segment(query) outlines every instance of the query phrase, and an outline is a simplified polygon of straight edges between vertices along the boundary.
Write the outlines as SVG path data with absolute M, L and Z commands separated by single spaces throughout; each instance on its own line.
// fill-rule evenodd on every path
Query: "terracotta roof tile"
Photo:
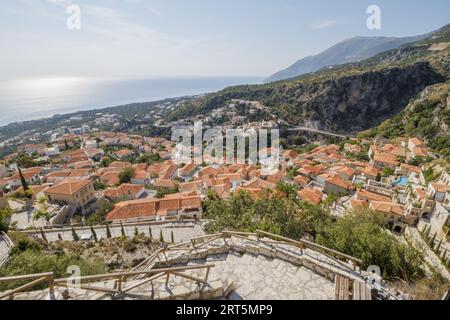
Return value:
M 82 189 L 92 184 L 92 180 L 68 180 L 57 184 L 49 188 L 44 192 L 47 194 L 51 194 L 68 195 L 72 196 Z

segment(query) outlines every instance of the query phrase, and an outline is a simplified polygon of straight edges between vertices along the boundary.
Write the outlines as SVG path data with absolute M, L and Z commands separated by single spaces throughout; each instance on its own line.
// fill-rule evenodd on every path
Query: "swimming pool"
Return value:
M 400 185 L 404 186 L 408 185 L 409 181 L 408 177 L 401 177 L 395 181 L 394 184 L 396 185 Z

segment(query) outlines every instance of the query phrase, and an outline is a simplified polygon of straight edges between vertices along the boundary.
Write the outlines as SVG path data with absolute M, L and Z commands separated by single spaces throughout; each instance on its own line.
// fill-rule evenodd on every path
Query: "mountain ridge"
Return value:
M 367 59 L 380 53 L 401 47 L 403 45 L 423 39 L 428 35 L 415 36 L 402 38 L 398 37 L 370 37 L 358 36 L 346 39 L 336 44 L 316 55 L 306 57 L 297 61 L 286 69 L 277 72 L 264 80 L 264 83 L 268 83 L 293 78 L 302 75 L 318 71 L 324 68 Z

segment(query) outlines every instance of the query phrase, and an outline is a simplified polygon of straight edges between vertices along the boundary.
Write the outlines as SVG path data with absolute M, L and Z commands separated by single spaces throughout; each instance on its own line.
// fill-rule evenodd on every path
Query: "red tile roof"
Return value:
M 311 204 L 316 205 L 320 204 L 324 196 L 324 195 L 321 191 L 314 189 L 308 188 L 306 188 L 298 192 L 299 197 L 305 201 Z
M 68 180 L 60 183 L 49 188 L 45 191 L 45 194 L 49 194 L 68 195 L 72 196 L 78 192 L 82 189 L 92 184 L 92 180 Z

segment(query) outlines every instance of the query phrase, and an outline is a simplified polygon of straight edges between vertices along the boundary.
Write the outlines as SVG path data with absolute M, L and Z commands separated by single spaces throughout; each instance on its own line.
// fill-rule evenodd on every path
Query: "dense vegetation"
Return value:
M 8 232 L 9 228 L 9 223 L 12 212 L 11 209 L 7 208 L 0 210 L 0 232 Z
M 86 221 L 90 224 L 95 224 L 104 223 L 106 220 L 108 213 L 114 208 L 114 204 L 112 202 L 105 200 L 96 210 L 93 215 L 90 216 Z
M 380 135 L 386 138 L 393 138 L 401 136 L 417 136 L 425 139 L 432 150 L 442 156 L 450 160 L 450 128 L 450 108 L 447 101 L 450 93 L 450 84 L 446 83 L 427 88 L 418 98 L 412 101 L 402 113 L 384 122 L 379 126 L 361 135 L 367 137 L 372 137 Z
M 0 269 L 0 277 L 12 276 L 16 275 L 35 274 L 46 272 L 50 270 L 54 272 L 55 276 L 60 278 L 68 276 L 67 272 L 67 268 L 74 265 L 79 267 L 83 275 L 100 274 L 107 272 L 107 268 L 103 263 L 94 261 L 88 261 L 75 254 L 68 254 L 64 252 L 52 253 L 46 252 L 43 245 L 22 235 L 15 235 L 19 238 L 15 240 L 16 245 L 12 251 L 10 260 L 6 266 Z M 0 283 L 0 292 L 17 287 L 24 283 L 18 282 L 10 282 L 8 283 Z M 46 287 L 43 284 L 42 288 Z
M 132 179 L 135 172 L 135 169 L 133 168 L 126 168 L 119 173 L 119 178 L 120 184 L 129 183 L 131 182 L 131 178 Z
M 362 260 L 365 268 L 371 265 L 377 265 L 381 268 L 384 279 L 392 279 L 398 277 L 407 281 L 418 279 L 424 276 L 421 266 L 421 256 L 417 251 L 397 241 L 394 236 L 385 231 L 381 217 L 370 211 L 353 212 L 339 219 L 335 222 L 327 210 L 321 207 L 307 205 L 299 202 L 293 197 L 275 197 L 269 192 L 259 199 L 255 199 L 245 192 L 233 195 L 227 200 L 222 200 L 210 193 L 205 202 L 205 212 L 206 218 L 211 220 L 207 227 L 208 231 L 235 230 L 253 232 L 257 229 L 274 233 L 294 239 L 298 239 L 308 236 L 318 243 L 341 252 L 354 256 Z

